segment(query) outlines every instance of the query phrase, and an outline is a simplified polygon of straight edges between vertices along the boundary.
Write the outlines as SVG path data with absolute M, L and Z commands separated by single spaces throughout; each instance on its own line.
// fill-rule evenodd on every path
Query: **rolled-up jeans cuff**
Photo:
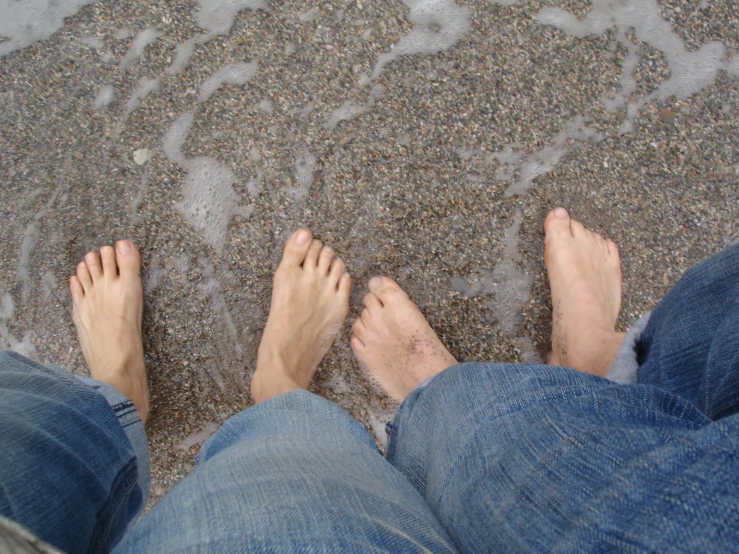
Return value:
M 632 384 L 637 382 L 637 373 L 639 365 L 637 358 L 636 346 L 648 324 L 651 312 L 644 315 L 629 328 L 622 341 L 615 360 L 606 376 L 607 379 L 620 384 Z M 425 380 L 418 385 L 415 390 L 421 389 L 427 386 L 438 374 Z
M 606 376 L 607 379 L 620 384 L 633 384 L 637 382 L 637 373 L 639 366 L 637 356 L 636 346 L 648 324 L 651 312 L 643 316 L 629 328 L 623 340 L 619 349 L 615 360 Z
M 143 496 L 142 507 L 139 516 L 143 512 L 148 500 L 151 479 L 150 474 L 150 461 L 148 447 L 148 442 L 143 422 L 132 401 L 110 385 L 85 376 L 73 375 L 78 379 L 100 393 L 107 401 L 117 418 L 132 446 L 137 458 L 138 472 L 138 480 Z

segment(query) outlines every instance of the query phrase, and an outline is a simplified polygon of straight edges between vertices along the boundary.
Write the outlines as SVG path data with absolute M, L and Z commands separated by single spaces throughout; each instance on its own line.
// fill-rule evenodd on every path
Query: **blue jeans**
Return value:
M 115 552 L 388 552 L 595 551 L 734 551 L 739 543 L 739 246 L 734 246 L 692 268 L 654 310 L 634 352 L 639 363 L 636 384 L 624 385 L 566 368 L 527 364 L 458 364 L 410 393 L 389 427 L 388 457 L 382 458 L 367 431 L 340 408 L 306 391 L 292 391 L 233 416 L 201 450 L 198 466 L 124 535 L 124 531 L 143 503 L 142 481 L 130 473 L 138 458 L 130 440 L 102 396 L 83 382 L 57 374 L 41 386 L 22 382 L 21 368 L 32 382 L 43 369 L 16 356 L 0 355 L 0 429 L 6 445 L 0 470 L 0 513 L 24 525 L 45 540 L 70 552 L 99 551 L 116 544 Z

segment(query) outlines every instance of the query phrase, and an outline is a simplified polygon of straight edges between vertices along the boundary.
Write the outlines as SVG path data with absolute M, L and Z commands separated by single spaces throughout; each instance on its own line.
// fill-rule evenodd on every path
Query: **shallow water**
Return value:
M 0 346 L 84 373 L 70 317 L 66 278 L 85 251 L 126 236 L 141 246 L 145 261 L 147 357 L 154 407 L 150 428 L 155 486 L 163 492 L 188 470 L 201 433 L 249 404 L 248 385 L 269 303 L 270 278 L 285 238 L 299 225 L 308 225 L 343 257 L 354 278 L 353 317 L 358 313 L 367 279 L 378 272 L 393 276 L 409 291 L 458 360 L 539 361 L 547 354 L 550 311 L 542 262 L 541 222 L 552 205 L 564 204 L 586 224 L 614 238 L 621 246 L 626 281 L 622 327 L 650 308 L 689 265 L 726 244 L 738 232 L 739 40 L 733 3 L 641 0 L 453 1 L 448 0 L 280 2 L 217 0 L 165 3 L 10 0 L 0 4 L 0 86 L 1 112 Z M 346 408 L 384 442 L 384 423 L 396 409 L 354 362 L 348 344 L 350 321 L 317 375 L 315 389 Z M 152 157 L 139 166 L 132 156 L 145 148 Z

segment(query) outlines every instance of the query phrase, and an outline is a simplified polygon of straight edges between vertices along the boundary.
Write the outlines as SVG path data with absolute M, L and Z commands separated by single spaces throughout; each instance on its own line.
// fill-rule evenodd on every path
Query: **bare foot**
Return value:
M 80 345 L 92 377 L 113 387 L 132 400 L 145 423 L 149 412 L 149 393 L 143 354 L 142 333 L 143 293 L 140 275 L 141 259 L 138 248 L 131 241 L 124 240 L 116 242 L 116 248 L 105 246 L 100 249 L 100 255 L 96 252 L 89 252 L 77 267 L 77 275 L 70 277 L 70 289 L 73 300 L 73 319 L 76 326 Z
M 275 274 L 270 311 L 258 352 L 257 368 L 251 382 L 251 392 L 256 404 L 294 389 L 307 389 L 321 361 L 334 342 L 348 313 L 351 280 L 342 260 L 334 257 L 333 250 L 317 240 L 313 240 L 310 232 L 303 229 L 295 232 L 286 242 L 282 260 Z
M 368 369 L 388 394 L 400 402 L 420 383 L 457 363 L 455 359 L 441 342 L 418 308 L 394 280 L 386 277 L 374 277 L 369 284 L 370 291 L 365 296 L 363 301 L 365 308 L 353 326 L 352 348 L 360 364 Z
M 545 249 L 544 258 L 548 273 L 552 295 L 553 315 L 552 350 L 549 360 L 549 364 L 564 366 L 588 373 L 605 376 L 613 363 L 624 335 L 615 331 L 615 325 L 620 311 L 621 295 L 621 269 L 618 249 L 615 243 L 585 228 L 581 223 L 572 219 L 564 208 L 555 208 L 547 217 L 544 223 L 545 235 Z

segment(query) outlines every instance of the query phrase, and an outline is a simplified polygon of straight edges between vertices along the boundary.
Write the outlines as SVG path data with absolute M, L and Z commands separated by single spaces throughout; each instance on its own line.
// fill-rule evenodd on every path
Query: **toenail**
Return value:
M 130 254 L 131 250 L 130 244 L 126 241 L 122 241 L 118 243 L 117 244 L 117 249 L 120 254 L 125 255 Z
M 308 232 L 306 231 L 301 231 L 296 234 L 295 240 L 294 238 L 296 244 L 305 244 L 308 240 L 310 236 Z
M 375 288 L 379 287 L 382 281 L 381 278 L 376 276 L 372 278 L 369 282 L 369 287 L 371 288 Z
M 559 207 L 554 210 L 555 217 L 556 216 L 560 218 L 565 218 L 569 215 L 566 209 L 562 207 Z

